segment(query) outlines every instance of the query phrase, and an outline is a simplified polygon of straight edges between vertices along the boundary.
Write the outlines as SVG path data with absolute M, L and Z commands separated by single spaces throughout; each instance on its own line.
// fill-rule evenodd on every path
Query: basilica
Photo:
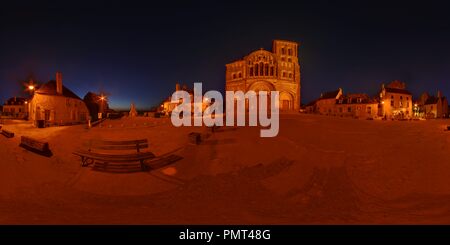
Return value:
M 290 41 L 280 40 L 274 40 L 272 51 L 268 51 L 263 49 L 257 50 L 253 52 L 241 59 L 226 65 L 226 91 L 253 91 L 257 92 L 262 91 L 279 91 L 280 95 L 279 100 L 280 111 L 298 111 L 300 108 L 300 68 L 298 58 L 298 43 Z

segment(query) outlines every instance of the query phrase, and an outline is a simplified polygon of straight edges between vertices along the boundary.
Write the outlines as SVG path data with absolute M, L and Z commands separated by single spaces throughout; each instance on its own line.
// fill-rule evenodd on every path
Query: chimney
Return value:
M 63 88 L 62 77 L 62 73 L 60 72 L 56 72 L 56 84 L 57 94 L 62 95 L 63 93 Z
M 179 91 L 180 89 L 180 84 L 178 83 L 176 83 L 176 91 Z
M 442 91 L 438 90 L 437 95 L 438 98 L 441 98 L 442 96 L 441 92 Z

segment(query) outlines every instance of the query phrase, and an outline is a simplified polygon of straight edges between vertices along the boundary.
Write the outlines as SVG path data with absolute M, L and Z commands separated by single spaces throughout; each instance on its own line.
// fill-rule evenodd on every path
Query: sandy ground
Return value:
M 7 224 L 380 224 L 450 224 L 450 132 L 445 132 L 444 127 L 450 124 L 449 120 L 409 121 L 369 121 L 311 115 L 287 114 L 281 116 L 279 137 L 273 138 L 259 138 L 259 128 L 223 128 L 214 134 L 205 128 L 173 128 L 168 119 L 142 118 L 105 121 L 101 127 L 86 129 L 84 125 L 37 129 L 28 124 L 7 121 L 3 127 L 16 133 L 16 138 L 8 139 L 0 135 L 0 224 Z M 184 158 L 167 167 L 144 173 L 124 174 L 103 173 L 80 167 L 80 159 L 70 153 L 82 147 L 89 139 L 133 139 L 146 138 L 150 141 L 150 150 L 157 155 L 173 152 Z M 18 147 L 21 134 L 48 141 L 54 155 L 50 158 L 37 155 Z M 201 145 L 189 145 L 187 135 L 193 131 L 201 133 L 206 139 Z

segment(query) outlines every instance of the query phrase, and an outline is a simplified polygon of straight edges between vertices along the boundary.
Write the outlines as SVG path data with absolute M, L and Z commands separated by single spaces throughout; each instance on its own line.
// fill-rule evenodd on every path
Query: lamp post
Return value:
M 36 86 L 32 80 L 26 86 L 26 90 L 28 90 L 31 96 L 30 103 L 29 101 L 25 101 L 25 103 L 27 106 L 27 115 L 28 119 L 30 119 L 30 115 L 32 103 L 31 102 L 34 96 L 34 93 L 36 89 Z
M 107 102 L 107 97 L 105 95 L 101 94 L 99 98 L 100 104 L 99 115 L 99 119 L 102 119 L 103 118 L 104 108 L 104 104 L 106 100 Z

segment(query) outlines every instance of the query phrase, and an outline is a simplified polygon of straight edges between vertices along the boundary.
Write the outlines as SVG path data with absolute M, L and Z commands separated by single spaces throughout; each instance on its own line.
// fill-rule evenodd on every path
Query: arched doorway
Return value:
M 271 109 L 271 96 L 270 92 L 275 90 L 274 86 L 270 83 L 266 81 L 258 81 L 253 83 L 249 86 L 248 92 L 249 91 L 253 91 L 256 93 L 258 100 L 258 104 L 259 102 L 259 92 L 263 91 L 267 92 L 267 107 L 269 112 Z
M 293 97 L 290 93 L 283 91 L 284 92 L 280 92 L 280 110 L 286 111 L 294 109 L 293 108 Z

